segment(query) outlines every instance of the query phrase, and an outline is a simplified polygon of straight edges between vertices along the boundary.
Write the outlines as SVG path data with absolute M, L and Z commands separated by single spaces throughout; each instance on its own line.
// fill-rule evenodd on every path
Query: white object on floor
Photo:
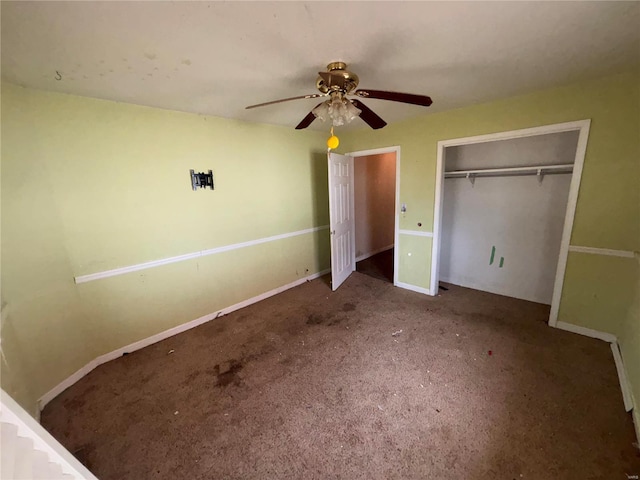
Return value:
M 1 447 L 0 458 L 0 479 L 5 480 L 39 479 L 48 480 L 97 480 L 97 478 L 54 438 L 34 419 L 13 400 L 3 389 L 1 393 L 0 418 Z

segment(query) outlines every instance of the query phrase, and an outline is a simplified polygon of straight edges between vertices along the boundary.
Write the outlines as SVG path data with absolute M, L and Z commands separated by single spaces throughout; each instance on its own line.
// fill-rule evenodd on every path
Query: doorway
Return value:
M 400 146 L 382 148 L 352 152 L 346 154 L 354 159 L 354 196 L 353 200 L 355 228 L 354 270 L 397 285 L 397 269 L 398 259 L 396 246 L 398 242 L 400 163 Z
M 464 286 L 552 305 L 548 324 L 555 326 L 557 317 L 590 122 L 585 120 L 528 129 L 438 142 L 433 252 L 432 250 L 431 295 L 437 294 L 440 279 Z
M 393 284 L 394 260 L 395 210 L 396 168 L 396 152 L 388 152 L 379 154 L 354 156 L 354 187 L 355 239 L 356 271 Z

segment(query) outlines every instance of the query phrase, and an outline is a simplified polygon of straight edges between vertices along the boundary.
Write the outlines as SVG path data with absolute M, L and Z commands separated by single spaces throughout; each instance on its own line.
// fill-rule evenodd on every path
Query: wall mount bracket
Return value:
M 212 191 L 214 188 L 213 175 L 212 170 L 209 170 L 208 173 L 200 172 L 196 172 L 191 168 L 190 172 L 192 188 L 195 192 L 199 188 L 210 188 Z

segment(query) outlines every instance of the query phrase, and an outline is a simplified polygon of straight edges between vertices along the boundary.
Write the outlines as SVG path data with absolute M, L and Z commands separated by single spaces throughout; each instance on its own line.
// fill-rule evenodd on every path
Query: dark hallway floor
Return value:
M 372 277 L 393 283 L 394 254 L 394 250 L 393 248 L 379 253 L 361 261 L 356 263 L 356 271 Z
M 332 293 L 323 279 L 318 279 L 101 366 L 52 401 L 42 413 L 42 424 L 102 480 L 147 479 L 514 479 L 628 479 L 627 475 L 640 474 L 640 458 L 630 417 L 625 411 L 609 344 L 547 327 L 548 306 L 453 286 L 436 298 L 404 290 L 355 271 L 338 291 Z

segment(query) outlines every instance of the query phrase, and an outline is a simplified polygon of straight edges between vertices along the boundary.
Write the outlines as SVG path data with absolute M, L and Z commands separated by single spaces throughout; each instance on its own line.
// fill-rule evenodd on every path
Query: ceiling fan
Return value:
M 324 121 L 330 118 L 333 126 L 341 126 L 349 122 L 358 116 L 372 128 L 377 129 L 383 128 L 387 123 L 358 99 L 348 99 L 347 95 L 353 95 L 362 98 L 380 99 L 429 107 L 433 102 L 429 96 L 376 90 L 356 90 L 359 80 L 357 75 L 346 70 L 347 66 L 344 62 L 332 62 L 327 67 L 327 72 L 319 72 L 319 76 L 316 82 L 316 87 L 322 93 L 305 95 L 277 100 L 249 106 L 245 109 L 250 109 L 293 100 L 324 97 L 330 97 L 316 106 L 295 128 L 300 129 L 307 128 L 317 117 Z

